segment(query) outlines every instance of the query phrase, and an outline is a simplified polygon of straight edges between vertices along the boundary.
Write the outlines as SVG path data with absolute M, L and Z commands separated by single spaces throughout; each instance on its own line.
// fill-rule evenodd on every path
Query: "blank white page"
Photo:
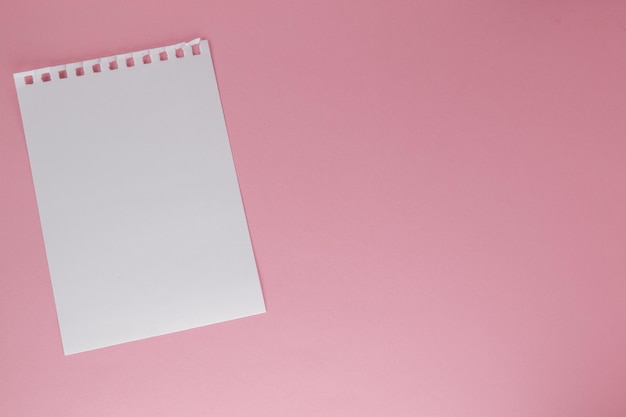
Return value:
M 66 355 L 265 312 L 265 308 L 207 41 L 195 41 L 189 43 L 15 74 L 15 78 L 64 351 Z M 160 51 L 169 56 L 161 61 Z M 97 63 L 102 71 L 93 72 Z

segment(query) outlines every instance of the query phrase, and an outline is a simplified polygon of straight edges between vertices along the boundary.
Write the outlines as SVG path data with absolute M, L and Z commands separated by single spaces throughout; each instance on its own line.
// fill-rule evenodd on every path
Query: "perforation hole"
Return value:
M 92 65 L 92 69 L 94 73 L 100 73 L 101 71 L 101 66 L 99 63 L 97 64 Z
M 168 60 L 168 56 L 167 52 L 164 51 L 159 53 L 159 57 L 161 61 L 165 61 Z
M 109 64 L 109 69 L 112 70 L 116 70 L 118 69 L 118 65 L 117 61 L 110 61 Z
M 144 64 L 148 64 L 152 63 L 152 60 L 150 55 L 148 53 L 146 56 L 145 54 L 142 58 Z
M 133 57 L 130 57 L 125 60 L 126 67 L 131 67 L 135 66 L 135 62 Z
M 181 48 L 179 48 L 175 50 L 175 55 L 177 58 L 181 58 L 185 56 L 184 54 L 184 50 Z
M 195 55 L 199 55 L 200 53 L 200 46 L 199 44 L 195 44 L 191 46 L 192 54 Z
M 68 76 L 67 71 L 65 70 L 60 70 L 58 73 L 60 79 L 66 79 Z
M 77 67 L 75 70 L 76 75 L 79 76 L 83 76 L 85 74 L 84 69 L 83 67 Z
M 51 76 L 50 73 L 43 73 L 41 77 L 41 78 L 43 82 L 47 82 L 51 80 Z
M 32 84 L 34 83 L 34 79 L 32 75 L 28 75 L 24 77 L 24 81 L 26 85 Z

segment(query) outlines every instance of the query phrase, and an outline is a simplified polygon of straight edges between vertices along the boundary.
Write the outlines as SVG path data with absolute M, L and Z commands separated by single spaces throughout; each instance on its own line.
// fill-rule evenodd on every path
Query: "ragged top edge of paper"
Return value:
M 208 41 L 199 38 L 189 41 L 167 46 L 126 53 L 105 57 L 91 59 L 83 61 L 19 72 L 13 74 L 16 87 L 29 87 L 33 84 L 39 84 L 66 78 L 74 78 L 94 75 L 99 73 L 122 69 L 131 69 L 135 66 L 147 65 L 151 65 L 162 61 L 161 54 L 165 53 L 168 59 L 180 59 L 195 55 L 199 55 L 209 53 Z M 133 61 L 133 65 L 129 67 L 127 61 L 131 57 Z M 146 56 L 150 57 L 149 62 L 143 62 Z M 182 56 L 177 55 L 177 50 L 182 50 Z M 115 63 L 115 69 L 110 69 L 111 63 Z M 80 75 L 76 70 L 82 67 L 82 72 Z M 95 71 L 95 66 L 99 66 L 99 71 Z M 194 47 L 198 48 L 194 53 Z M 26 81 L 30 76 L 30 82 Z

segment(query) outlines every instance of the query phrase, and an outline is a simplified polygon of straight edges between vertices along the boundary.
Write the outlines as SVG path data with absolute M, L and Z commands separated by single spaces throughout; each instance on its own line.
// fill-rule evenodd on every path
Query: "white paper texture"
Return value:
M 118 69 L 108 71 L 105 64 L 113 58 L 15 74 L 19 100 L 65 355 L 261 313 L 265 309 L 207 42 L 201 41 L 201 54 L 193 55 L 189 44 L 181 44 L 186 54 L 177 59 L 169 47 L 169 59 L 160 62 L 157 49 L 117 57 Z M 103 72 L 93 73 L 90 65 L 101 61 Z M 125 58 L 135 56 L 135 66 L 126 68 Z M 41 74 L 49 70 L 52 80 L 42 83 Z M 142 64 L 141 55 L 152 55 L 152 63 Z M 74 75 L 77 65 L 85 68 L 83 77 Z M 58 78 L 59 69 L 67 69 L 68 78 Z M 24 76 L 33 75 L 34 84 L 25 84 Z

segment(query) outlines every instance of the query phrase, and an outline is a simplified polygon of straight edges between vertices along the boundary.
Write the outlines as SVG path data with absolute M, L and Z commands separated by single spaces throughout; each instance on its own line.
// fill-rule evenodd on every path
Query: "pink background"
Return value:
M 626 415 L 626 6 L 623 1 L 355 1 L 128 0 L 88 1 L 1 0 L 0 17 L 0 416 L 193 416 L 622 417 Z M 200 36 L 209 38 L 268 309 L 267 314 L 67 357 L 63 357 L 12 72 L 179 42 Z

